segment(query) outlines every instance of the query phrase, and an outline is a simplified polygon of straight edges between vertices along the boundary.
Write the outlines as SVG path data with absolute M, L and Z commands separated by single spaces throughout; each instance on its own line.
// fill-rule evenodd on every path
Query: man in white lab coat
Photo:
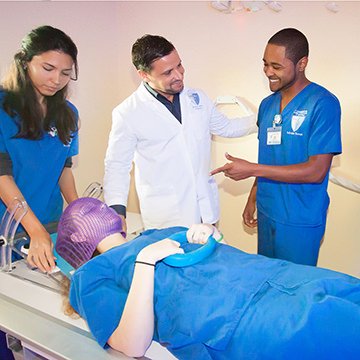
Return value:
M 214 104 L 201 90 L 184 87 L 184 68 L 178 53 L 173 45 L 162 36 L 144 35 L 133 44 L 132 51 L 132 61 L 143 81 L 137 90 L 113 110 L 113 120 L 105 162 L 104 193 L 105 202 L 116 210 L 124 219 L 126 215 L 126 208 L 129 189 L 131 165 L 133 160 L 135 165 L 135 183 L 145 228 L 161 228 L 179 225 L 186 226 L 201 222 L 208 223 L 216 223 L 219 219 L 219 204 L 217 184 L 209 172 L 211 168 L 211 134 L 226 137 L 237 137 L 249 134 L 256 129 L 254 114 L 231 120 L 217 110 Z

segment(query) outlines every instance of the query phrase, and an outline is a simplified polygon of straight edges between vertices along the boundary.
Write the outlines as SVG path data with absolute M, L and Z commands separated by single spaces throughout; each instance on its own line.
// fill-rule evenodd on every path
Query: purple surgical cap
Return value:
M 80 198 L 70 203 L 61 216 L 58 226 L 58 234 L 56 242 L 56 250 L 58 254 L 76 269 L 89 260 L 90 260 L 97 246 L 102 240 L 108 236 L 116 233 L 120 233 L 125 237 L 126 235 L 123 230 L 123 225 L 120 216 L 112 209 L 98 199 L 97 198 Z

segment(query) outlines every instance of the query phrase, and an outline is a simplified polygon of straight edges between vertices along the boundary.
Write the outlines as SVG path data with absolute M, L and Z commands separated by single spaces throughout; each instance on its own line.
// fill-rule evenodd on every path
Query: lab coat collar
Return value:
M 149 92 L 144 83 L 143 81 L 138 88 L 139 94 L 140 94 L 140 98 L 144 100 L 145 101 L 153 101 L 159 102 L 155 97 L 154 95 Z M 183 98 L 184 94 L 188 93 L 187 92 L 187 88 L 184 86 L 183 90 L 179 93 L 180 97 L 180 101 Z

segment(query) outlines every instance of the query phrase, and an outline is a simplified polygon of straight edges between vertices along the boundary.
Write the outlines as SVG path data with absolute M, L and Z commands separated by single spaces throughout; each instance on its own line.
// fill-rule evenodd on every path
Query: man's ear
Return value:
M 298 62 L 298 67 L 299 71 L 304 72 L 308 63 L 308 57 L 304 56 L 306 57 L 301 58 Z
M 139 75 L 143 81 L 147 82 L 149 81 L 148 74 L 148 73 L 143 70 L 137 70 L 137 71 Z

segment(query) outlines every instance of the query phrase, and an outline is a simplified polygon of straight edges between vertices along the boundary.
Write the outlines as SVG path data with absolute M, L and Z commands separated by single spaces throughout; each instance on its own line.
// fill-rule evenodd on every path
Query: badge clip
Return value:
M 275 128 L 276 126 L 281 124 L 282 122 L 282 118 L 281 114 L 277 114 L 274 116 L 273 123 L 273 127 Z

